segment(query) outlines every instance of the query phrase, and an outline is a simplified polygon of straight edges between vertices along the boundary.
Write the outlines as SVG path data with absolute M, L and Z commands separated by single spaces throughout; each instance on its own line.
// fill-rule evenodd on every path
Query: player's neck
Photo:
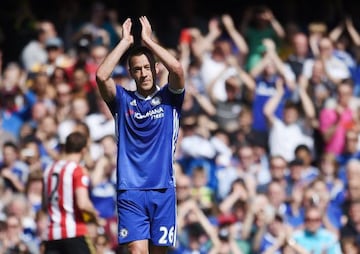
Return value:
M 75 163 L 80 163 L 80 162 L 82 159 L 82 154 L 80 153 L 72 153 L 70 154 L 65 154 L 64 159 L 70 161 L 77 162 Z

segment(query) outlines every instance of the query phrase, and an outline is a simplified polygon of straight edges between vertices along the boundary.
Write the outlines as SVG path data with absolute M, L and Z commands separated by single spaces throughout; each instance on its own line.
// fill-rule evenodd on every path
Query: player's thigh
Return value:
M 117 198 L 118 220 L 118 242 L 122 244 L 141 240 L 150 239 L 150 222 L 148 214 L 146 208 L 146 191 L 132 190 L 127 190 L 125 191 L 118 191 Z
M 176 203 L 175 188 L 168 188 L 170 189 L 155 190 L 149 191 L 149 200 L 152 202 L 149 206 L 150 215 L 151 219 L 151 243 L 156 246 L 173 246 L 176 241 Z

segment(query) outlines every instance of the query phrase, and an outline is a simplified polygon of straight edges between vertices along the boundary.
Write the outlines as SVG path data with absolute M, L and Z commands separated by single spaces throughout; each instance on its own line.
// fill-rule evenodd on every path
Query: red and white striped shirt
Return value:
M 75 197 L 75 190 L 80 187 L 89 188 L 89 178 L 84 169 L 80 165 L 75 162 L 63 160 L 61 160 L 54 163 L 47 168 L 44 173 L 44 184 L 45 198 L 47 198 L 47 206 L 49 217 L 48 234 L 47 232 L 48 240 L 54 240 L 82 236 L 87 232 L 85 223 L 81 212 L 76 204 Z

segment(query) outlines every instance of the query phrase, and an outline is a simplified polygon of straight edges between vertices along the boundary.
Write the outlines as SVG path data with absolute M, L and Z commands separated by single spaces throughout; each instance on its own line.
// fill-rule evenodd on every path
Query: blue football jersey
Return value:
M 170 91 L 167 84 L 159 89 L 152 95 L 145 98 L 135 91 L 127 91 L 117 84 L 115 100 L 108 105 L 115 117 L 118 148 L 117 167 L 117 186 L 118 190 L 136 189 L 157 189 L 173 187 L 175 184 L 173 168 L 173 163 L 176 143 L 178 135 L 181 109 L 184 98 L 184 92 L 177 94 Z

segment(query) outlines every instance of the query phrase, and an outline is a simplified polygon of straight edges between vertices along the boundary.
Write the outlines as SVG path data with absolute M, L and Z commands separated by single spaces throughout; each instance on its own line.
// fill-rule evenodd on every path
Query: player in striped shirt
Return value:
M 45 243 L 45 254 L 64 254 L 68 253 L 87 254 L 94 253 L 93 247 L 86 237 L 87 231 L 86 224 L 86 220 L 93 220 L 97 221 L 97 212 L 90 200 L 88 192 L 89 182 L 89 177 L 86 170 L 80 164 L 86 149 L 87 141 L 86 137 L 82 134 L 78 132 L 73 132 L 67 137 L 65 145 L 65 153 L 62 159 L 48 166 L 43 175 L 44 185 L 44 201 L 49 217 L 47 240 Z
M 146 254 L 150 253 L 163 254 L 167 252 L 168 247 L 175 245 L 176 227 L 176 208 L 175 185 L 173 165 L 175 148 L 179 127 L 179 119 L 184 96 L 184 73 L 180 62 L 165 49 L 152 39 L 152 28 L 147 18 L 143 16 L 139 18 L 141 25 L 141 41 L 144 46 L 134 47 L 129 51 L 128 58 L 129 72 L 136 84 L 136 91 L 128 91 L 114 81 L 111 77 L 112 72 L 120 59 L 134 43 L 134 38 L 131 33 L 132 21 L 128 18 L 123 24 L 123 35 L 121 40 L 104 60 L 97 70 L 97 81 L 100 93 L 114 115 L 116 122 L 118 144 L 117 167 L 117 202 L 119 230 L 118 238 L 119 244 L 126 244 L 130 253 Z M 161 87 L 156 85 L 156 77 L 158 70 L 155 60 L 155 55 L 169 71 L 168 83 Z

